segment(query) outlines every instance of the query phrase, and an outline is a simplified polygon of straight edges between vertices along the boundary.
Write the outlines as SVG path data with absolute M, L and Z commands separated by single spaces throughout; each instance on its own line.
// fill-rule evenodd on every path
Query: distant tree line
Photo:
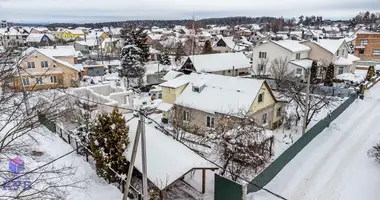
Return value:
M 135 25 L 139 27 L 150 27 L 154 26 L 161 27 L 173 28 L 175 25 L 179 25 L 186 26 L 189 28 L 192 26 L 193 20 L 130 20 L 128 21 L 102 22 L 103 23 L 86 23 L 82 24 L 70 23 L 55 23 L 47 25 L 49 27 L 72 27 L 70 28 L 82 27 L 82 26 L 90 28 L 114 27 L 123 27 L 131 25 Z M 276 18 L 272 17 L 268 17 L 235 17 L 217 18 L 213 18 L 197 20 L 195 24 L 196 28 L 201 27 L 205 28 L 205 24 L 228 25 L 232 26 L 242 24 L 249 24 L 258 23 L 258 24 L 270 22 Z
M 356 16 L 349 20 L 349 26 L 352 27 L 356 26 L 358 24 L 370 25 L 370 29 L 374 28 L 373 25 L 376 24 L 380 24 L 380 13 L 371 13 L 368 11 L 366 12 L 361 12 Z

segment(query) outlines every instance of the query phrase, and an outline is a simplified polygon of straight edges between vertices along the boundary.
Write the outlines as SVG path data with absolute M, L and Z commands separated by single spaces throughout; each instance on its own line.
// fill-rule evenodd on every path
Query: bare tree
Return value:
M 237 181 L 239 177 L 245 177 L 248 173 L 253 171 L 257 172 L 260 167 L 264 167 L 270 160 L 272 153 L 273 137 L 266 134 L 266 130 L 256 123 L 256 119 L 252 114 L 241 112 L 240 117 L 226 116 L 219 118 L 214 130 L 211 130 L 207 135 L 207 136 L 213 144 L 213 154 L 215 154 L 216 161 L 222 165 L 222 170 L 221 175 L 229 177 L 233 180 Z
M 64 100 L 62 95 L 52 90 L 40 92 L 31 92 L 24 89 L 21 93 L 19 87 L 14 87 L 19 84 L 23 84 L 20 74 L 20 68 L 19 64 L 24 57 L 14 58 L 12 55 L 12 50 L 10 50 L 0 57 L 0 133 L 0 160 L 7 160 L 12 156 L 16 154 L 29 155 L 37 156 L 43 154 L 43 152 L 38 152 L 35 147 L 39 143 L 35 138 L 36 134 L 44 134 L 36 131 L 41 125 L 39 119 L 41 116 L 53 120 L 62 113 L 56 111 Z M 15 177 L 12 172 L 5 170 L 0 170 L 0 180 L 4 189 L 0 194 L 0 199 L 64 199 L 67 194 L 67 189 L 71 187 L 81 187 L 78 181 L 72 176 L 75 172 L 72 166 L 57 167 L 51 166 L 46 166 L 26 175 L 19 179 L 11 180 Z M 21 180 L 28 183 L 19 188 Z M 7 191 L 11 187 L 16 191 Z M 33 89 L 35 85 L 29 87 Z
M 258 63 L 257 66 L 253 66 L 253 74 L 258 77 L 262 77 L 268 75 L 269 69 L 268 71 L 268 67 L 267 65 L 269 61 L 267 58 L 261 58 Z
M 289 66 L 289 62 L 288 58 L 276 58 L 271 62 L 269 71 L 271 75 L 275 80 L 276 82 L 277 88 L 280 88 L 282 84 L 283 84 L 286 82 L 295 78 L 294 70 L 290 69 Z

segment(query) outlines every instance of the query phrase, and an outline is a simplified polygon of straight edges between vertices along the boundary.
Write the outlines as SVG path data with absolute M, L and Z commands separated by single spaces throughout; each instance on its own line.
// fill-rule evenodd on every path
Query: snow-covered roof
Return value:
M 354 61 L 360 60 L 360 58 L 355 56 L 351 54 L 348 54 L 347 58 L 341 57 L 340 57 L 333 63 L 336 65 L 352 65 Z
M 306 68 L 310 68 L 312 64 L 313 60 L 307 59 L 303 59 L 301 60 L 297 60 L 291 61 L 289 62 L 295 65 L 299 66 L 306 69 Z
M 165 103 L 166 102 L 161 102 L 157 108 L 157 110 L 159 110 L 164 112 L 168 112 L 173 106 L 173 104 Z
M 43 27 L 34 27 L 30 30 L 32 31 L 34 29 L 40 32 L 50 31 L 47 29 L 49 28 Z
M 271 41 L 271 42 L 280 46 L 284 48 L 290 50 L 288 51 L 295 52 L 310 51 L 310 47 L 307 46 L 302 44 L 301 45 L 299 41 L 289 40 L 282 40 L 278 41 Z
M 319 42 L 313 41 L 313 42 L 317 44 L 330 52 L 330 53 L 335 54 L 339 48 L 345 41 L 344 39 L 335 40 L 329 39 L 321 39 L 317 41 Z
M 197 72 L 213 72 L 227 70 L 237 69 L 241 69 L 250 67 L 250 60 L 241 52 L 237 52 L 239 53 L 227 53 L 207 54 L 190 56 L 188 57 L 191 61 L 194 67 Z
M 145 125 L 145 129 L 147 134 L 146 141 L 147 169 L 147 178 L 157 187 L 162 190 L 186 174 L 191 170 L 196 168 L 199 169 L 216 169 L 217 167 L 194 152 L 179 142 L 161 132 L 152 126 Z M 134 141 L 135 139 L 138 122 L 138 119 L 133 119 L 128 124 L 130 129 L 129 134 L 130 141 Z M 142 159 L 141 148 L 137 148 L 136 160 L 134 167 L 142 173 Z M 125 153 L 127 160 L 131 160 L 132 151 L 133 145 L 128 145 L 128 149 Z M 141 138 L 139 141 L 141 147 Z
M 77 57 L 76 52 L 73 46 L 46 46 L 48 47 L 43 47 L 39 49 L 38 50 L 38 51 L 44 53 L 42 54 L 48 55 L 54 57 Z
M 86 39 L 86 41 L 78 41 L 74 42 L 84 46 L 96 46 L 98 45 L 98 41 L 95 39 Z
M 253 30 L 260 30 L 261 29 L 259 25 L 257 24 L 253 24 L 251 25 Z
M 187 80 L 190 82 L 179 96 L 175 102 L 175 104 L 214 114 L 215 113 L 219 113 L 231 115 L 235 115 L 242 114 L 238 112 L 248 112 L 251 106 L 259 92 L 264 82 L 264 80 L 251 79 L 210 74 L 201 74 L 193 73 L 189 75 L 184 75 L 178 78 L 180 80 Z M 193 85 L 199 85 L 201 82 L 204 86 L 199 93 L 192 90 Z
M 161 34 L 149 34 L 148 36 L 153 40 L 160 40 L 162 36 Z
M 189 81 L 184 79 L 180 79 L 176 78 L 176 79 L 171 80 L 160 84 L 161 88 L 162 87 L 177 88 L 187 84 L 189 83 Z
M 360 75 L 355 73 L 342 73 L 344 74 L 340 74 L 335 77 L 336 79 L 348 81 L 352 81 L 358 83 L 359 83 L 365 80 L 365 76 Z
M 54 37 L 50 34 L 43 34 L 35 33 L 31 33 L 31 35 L 30 33 L 26 39 L 26 42 L 33 42 L 37 43 L 41 42 L 41 41 L 44 36 L 48 37 L 51 41 L 54 41 Z
M 84 35 L 84 34 L 83 30 L 80 30 L 77 29 L 73 30 L 66 30 L 69 32 L 76 35 Z
M 163 78 L 163 80 L 168 81 L 176 78 L 184 74 L 181 72 L 176 71 L 172 70 L 170 70 Z
M 78 68 L 71 64 L 65 61 L 58 59 L 54 56 L 54 51 L 48 51 L 52 49 L 43 49 L 39 48 L 29 47 L 29 48 L 25 50 L 22 54 L 23 55 L 29 55 L 33 53 L 33 52 L 37 52 L 42 54 L 54 61 L 68 67 L 77 71 L 79 71 Z M 54 50 L 56 50 L 55 48 Z M 57 57 L 59 57 L 58 55 Z M 74 51 L 75 53 L 75 50 Z

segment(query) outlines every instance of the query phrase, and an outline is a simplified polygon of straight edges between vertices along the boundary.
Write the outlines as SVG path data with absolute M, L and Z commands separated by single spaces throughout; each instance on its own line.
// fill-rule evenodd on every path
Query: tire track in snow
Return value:
M 338 165 L 335 169 L 332 176 L 330 176 L 329 180 L 319 192 L 317 199 L 322 199 L 320 200 L 329 199 L 339 199 L 340 195 L 339 191 L 341 191 L 342 181 L 346 172 L 350 173 L 352 170 L 353 160 L 356 160 L 359 154 L 362 153 L 362 150 L 366 144 L 366 142 L 369 138 L 370 134 L 373 134 L 374 127 L 378 127 L 377 121 L 379 116 L 377 112 L 373 112 L 379 109 L 374 109 L 372 112 L 371 118 L 374 117 L 370 124 L 366 124 L 364 132 L 360 131 L 356 134 L 360 137 L 358 138 L 353 138 L 353 144 L 347 144 L 349 151 L 345 152 L 345 156 L 341 159 Z M 370 115 L 366 118 L 370 119 Z M 336 153 L 335 157 L 339 155 Z
M 352 133 L 353 129 L 358 129 L 361 127 L 356 125 L 363 121 L 367 118 L 363 117 L 370 112 L 374 105 L 373 104 L 377 105 L 379 102 L 375 103 L 369 103 L 362 106 L 364 107 L 359 107 L 360 111 L 359 111 L 358 115 L 351 117 L 347 123 L 351 125 L 342 130 L 343 133 L 337 138 L 330 138 L 325 142 L 329 142 L 329 144 L 325 143 L 318 147 L 318 149 L 327 147 L 328 149 L 324 155 L 320 155 L 317 149 L 311 156 L 316 159 L 316 163 L 311 170 L 309 170 L 306 176 L 296 174 L 294 180 L 291 180 L 290 183 L 299 183 L 293 187 L 293 191 L 289 190 L 285 192 L 290 192 L 290 195 L 284 195 L 287 196 L 291 196 L 290 200 L 291 199 L 296 199 L 298 200 L 304 198 L 309 191 L 311 186 L 315 186 L 315 181 L 322 171 L 323 167 L 328 163 L 327 160 L 332 156 L 331 152 L 335 152 L 336 150 L 341 149 L 343 144 L 348 140 L 355 136 Z M 336 134 L 336 131 L 332 131 L 332 134 Z M 320 135 L 316 137 L 322 137 Z

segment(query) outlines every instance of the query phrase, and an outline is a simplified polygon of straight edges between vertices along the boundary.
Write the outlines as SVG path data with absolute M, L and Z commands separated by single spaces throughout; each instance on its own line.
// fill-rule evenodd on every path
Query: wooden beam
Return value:
M 204 169 L 202 169 L 202 193 L 205 194 L 206 190 L 206 170 Z
M 161 189 L 159 192 L 159 200 L 164 200 L 163 193 L 163 191 Z

